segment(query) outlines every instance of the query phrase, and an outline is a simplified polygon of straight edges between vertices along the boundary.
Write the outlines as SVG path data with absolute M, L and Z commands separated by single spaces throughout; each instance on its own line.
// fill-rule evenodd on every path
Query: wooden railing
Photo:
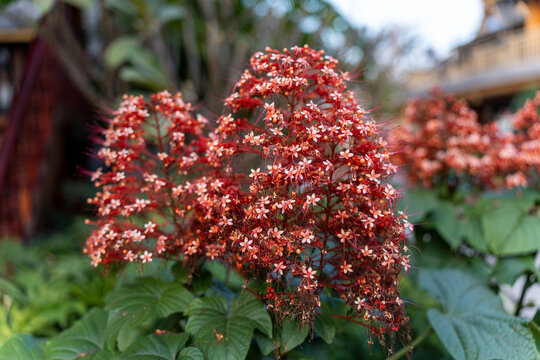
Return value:
M 540 29 L 530 29 L 526 31 L 520 30 L 502 32 L 488 42 L 471 45 L 458 49 L 439 72 L 435 71 L 412 73 L 409 78 L 411 86 L 416 87 L 432 86 L 439 82 L 452 82 L 460 80 L 475 74 L 486 73 L 494 70 L 527 65 L 540 62 Z

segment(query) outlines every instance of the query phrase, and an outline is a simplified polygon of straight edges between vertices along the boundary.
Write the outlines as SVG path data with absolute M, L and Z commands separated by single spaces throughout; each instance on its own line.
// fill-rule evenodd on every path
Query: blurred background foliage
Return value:
M 111 288 L 113 283 L 111 279 L 98 273 L 88 265 L 87 257 L 80 250 L 87 232 L 86 225 L 80 220 L 75 222 L 63 232 L 58 232 L 50 236 L 35 240 L 31 248 L 16 241 L 5 240 L 0 243 L 0 343 L 4 342 L 16 333 L 27 333 L 42 337 L 54 335 L 68 327 L 92 307 L 102 305 L 104 296 Z
M 326 0 L 153 0 L 63 0 L 81 10 L 83 33 L 78 35 L 66 25 L 62 7 L 52 1 L 35 0 L 40 5 L 45 17 L 39 29 L 52 46 L 83 93 L 94 103 L 108 103 L 122 94 L 131 91 L 141 92 L 165 89 L 182 91 L 185 97 L 211 114 L 220 112 L 220 102 L 227 96 L 252 53 L 263 50 L 267 46 L 278 48 L 307 44 L 315 48 L 322 48 L 345 63 L 345 67 L 355 75 L 361 100 L 369 107 L 383 105 L 384 109 L 390 109 L 392 94 L 398 91 L 395 75 L 405 54 L 414 46 L 414 41 L 403 32 L 391 29 L 375 34 L 364 28 L 355 28 Z

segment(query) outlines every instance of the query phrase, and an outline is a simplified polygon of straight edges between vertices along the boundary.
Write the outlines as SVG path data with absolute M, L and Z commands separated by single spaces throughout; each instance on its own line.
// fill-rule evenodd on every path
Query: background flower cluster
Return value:
M 393 134 L 396 154 L 394 160 L 401 166 L 405 166 L 409 182 L 426 187 L 433 187 L 440 184 L 457 187 L 465 183 L 479 189 L 494 189 L 524 187 L 535 183 L 538 178 L 538 167 L 540 163 L 540 119 L 538 113 L 540 102 L 540 94 L 529 100 L 513 115 L 510 131 L 503 132 L 496 122 L 484 124 L 479 122 L 477 113 L 463 100 L 457 99 L 451 95 L 444 95 L 439 91 L 433 91 L 430 97 L 411 100 L 404 109 L 404 126 L 396 129 Z

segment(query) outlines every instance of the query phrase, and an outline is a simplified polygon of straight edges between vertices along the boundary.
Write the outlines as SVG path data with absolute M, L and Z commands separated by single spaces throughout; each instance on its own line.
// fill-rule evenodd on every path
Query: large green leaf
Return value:
M 536 274 L 537 278 L 540 278 L 540 272 L 536 267 L 534 263 L 534 257 L 531 255 L 527 256 L 519 257 L 503 258 L 499 259 L 496 265 L 493 270 L 492 276 L 498 283 L 509 284 L 513 284 L 519 276 L 527 272 L 531 272 Z
M 316 330 L 319 335 L 327 344 L 331 344 L 335 337 L 336 332 L 336 328 L 334 323 L 331 317 L 324 315 L 326 314 L 320 314 L 316 319 L 314 325 Z
M 16 334 L 0 347 L 0 360 L 42 360 L 44 357 L 44 341 L 27 334 Z
M 461 220 L 460 228 L 459 229 L 461 234 L 469 245 L 475 249 L 482 252 L 487 252 L 488 250 L 485 238 L 482 230 L 482 226 L 481 219 L 477 217 L 466 217 Z
M 300 324 L 293 320 L 286 320 L 283 324 L 279 331 L 279 336 L 281 345 L 280 349 L 280 353 L 283 354 L 293 349 L 301 344 L 306 338 L 310 329 L 309 326 L 305 326 Z
M 254 337 L 261 353 L 266 356 L 267 355 L 268 355 L 274 350 L 275 346 L 274 340 L 258 332 L 256 332 Z
M 428 291 L 442 306 L 442 311 L 433 308 L 428 311 L 428 319 L 442 342 L 451 355 L 456 359 L 475 360 L 489 359 L 522 360 L 539 358 L 533 337 L 527 325 L 525 320 L 510 316 L 504 311 L 500 299 L 485 286 L 473 278 L 458 270 L 433 270 L 419 272 L 419 284 Z
M 193 299 L 193 295 L 181 285 L 176 282 L 165 282 L 159 279 L 147 277 L 142 277 L 136 279 L 133 283 L 124 285 L 118 289 L 108 294 L 106 298 L 106 309 L 111 310 L 109 330 L 107 336 L 107 344 L 109 348 L 114 348 L 114 342 L 121 331 L 128 325 L 130 329 L 147 321 L 166 317 L 172 314 L 185 311 Z
M 45 349 L 45 360 L 70 360 L 81 357 L 93 359 L 112 359 L 112 353 L 104 349 L 108 317 L 108 313 L 102 309 L 94 308 L 86 315 L 69 329 L 50 340 Z
M 244 359 L 249 349 L 254 329 L 258 329 L 266 335 L 270 337 L 272 333 L 272 323 L 269 315 L 260 301 L 251 295 L 244 294 L 228 302 L 222 297 L 207 297 L 195 299 L 185 313 L 190 316 L 185 330 L 190 332 L 206 353 L 209 359 Z
M 462 240 L 461 236 L 462 232 L 461 227 L 463 222 L 457 217 L 456 206 L 448 202 L 440 202 L 433 215 L 433 219 L 435 227 L 444 240 L 454 249 L 460 244 Z
M 204 356 L 202 352 L 197 348 L 193 347 L 188 347 L 186 348 L 185 348 L 181 351 L 177 360 L 204 360 Z
M 189 337 L 186 333 L 179 334 L 149 335 L 139 340 L 126 349 L 123 353 L 121 357 L 122 360 L 176 360 L 179 350 L 183 348 Z
M 148 277 L 136 278 L 133 283 L 124 285 L 118 289 L 108 294 L 106 298 L 106 310 L 117 310 L 132 317 L 139 315 L 141 317 L 148 313 L 153 313 L 160 317 L 165 317 L 176 312 L 184 312 L 193 299 L 193 295 L 181 285 L 175 282 L 165 282 L 159 279 Z
M 511 255 L 524 254 L 536 251 L 540 248 L 540 217 L 536 214 L 530 214 L 531 209 L 535 199 L 533 195 L 524 193 L 521 197 L 513 196 L 485 199 L 489 204 L 482 218 L 482 226 L 486 241 L 488 250 L 495 255 Z

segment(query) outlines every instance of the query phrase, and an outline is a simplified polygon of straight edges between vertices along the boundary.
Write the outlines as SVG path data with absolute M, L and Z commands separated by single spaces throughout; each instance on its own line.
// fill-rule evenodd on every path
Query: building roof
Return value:
M 28 42 L 34 39 L 36 35 L 35 29 L 42 15 L 42 12 L 35 2 L 28 0 L 19 0 L 8 3 L 0 12 L 0 43 L 23 43 Z

